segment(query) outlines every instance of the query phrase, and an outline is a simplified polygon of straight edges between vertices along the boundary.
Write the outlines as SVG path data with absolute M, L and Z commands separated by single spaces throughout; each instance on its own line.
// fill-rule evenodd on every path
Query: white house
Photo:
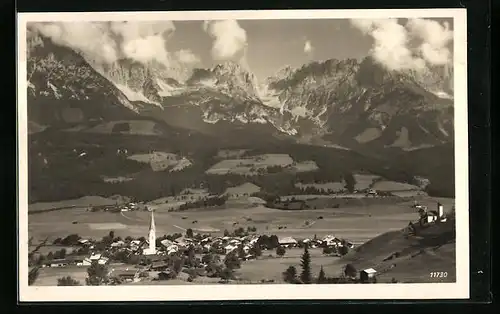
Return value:
M 296 246 L 299 243 L 294 238 L 290 237 L 286 237 L 278 240 L 278 241 L 281 246 L 290 247 Z
M 377 272 L 376 270 L 372 268 L 367 268 L 369 269 L 365 269 L 360 272 L 360 280 L 363 281 L 367 281 L 375 277 Z
M 160 242 L 163 246 L 167 248 L 175 244 L 173 243 L 175 242 L 168 240 L 170 239 L 165 239 Z
M 431 223 L 436 222 L 439 218 L 439 214 L 435 211 L 431 211 L 427 212 L 427 223 Z
M 92 261 L 96 261 L 100 259 L 101 259 L 101 254 L 97 253 L 99 254 L 93 254 L 90 256 L 90 260 Z
M 233 245 L 232 245 L 228 245 L 224 247 L 226 254 L 228 254 L 233 251 L 238 247 Z
M 90 241 L 87 239 L 80 239 L 79 238 L 78 243 L 82 245 L 86 245 L 90 244 Z
M 322 243 L 326 244 L 328 246 L 338 246 L 342 243 L 341 242 L 339 239 L 332 235 L 328 235 L 323 238 Z
M 111 247 L 123 247 L 125 244 L 125 242 L 121 240 L 120 240 L 116 242 L 113 242 L 111 245 Z
M 77 266 L 90 266 L 92 264 L 92 260 L 90 258 L 86 258 L 82 260 L 77 262 Z

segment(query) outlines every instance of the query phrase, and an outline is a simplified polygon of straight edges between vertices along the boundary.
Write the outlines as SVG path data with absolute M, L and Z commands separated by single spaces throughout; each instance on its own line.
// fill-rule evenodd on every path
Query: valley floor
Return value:
M 184 233 L 190 227 L 194 232 L 208 233 L 214 236 L 222 236 L 225 230 L 232 231 L 237 228 L 255 227 L 257 234 L 276 235 L 280 238 L 291 237 L 298 239 L 319 237 L 330 235 L 350 241 L 357 247 L 382 234 L 392 231 L 397 232 L 408 225 L 409 221 L 414 221 L 419 217 L 410 201 L 344 208 L 315 209 L 298 211 L 272 209 L 261 206 L 246 208 L 239 207 L 220 209 L 191 210 L 180 212 L 155 211 L 155 216 L 157 237 L 175 233 Z M 150 214 L 146 211 L 134 211 L 114 213 L 106 212 L 90 212 L 83 208 L 71 208 L 28 216 L 29 237 L 33 237 L 34 243 L 48 237 L 50 242 L 59 237 L 63 238 L 70 234 L 77 234 L 84 238 L 99 239 L 113 230 L 116 236 L 124 238 L 128 236 L 136 237 L 147 236 Z M 435 251 L 428 251 L 410 260 L 398 261 L 398 266 L 380 275 L 380 282 L 389 282 L 393 277 L 402 282 L 436 282 L 429 277 L 429 271 L 446 271 L 450 274 L 446 280 L 455 280 L 454 264 L 455 266 L 454 247 L 450 244 Z M 282 273 L 288 266 L 294 266 L 300 271 L 300 260 L 303 249 L 288 249 L 284 257 L 277 257 L 275 251 L 262 251 L 262 256 L 255 260 L 243 261 L 236 273 L 241 283 L 258 283 L 262 280 L 274 280 L 274 284 L 283 282 Z M 316 277 L 322 265 L 327 275 L 333 277 L 341 275 L 343 267 L 350 262 L 348 259 L 324 255 L 321 249 L 311 249 L 312 274 Z M 44 268 L 40 270 L 40 278 L 36 285 L 55 285 L 61 276 L 70 275 L 81 282 L 85 282 L 86 267 L 74 268 Z M 374 267 L 378 258 L 387 253 L 381 249 L 384 253 L 374 255 L 373 264 L 369 258 L 355 266 L 366 268 Z M 432 209 L 438 200 L 427 197 L 419 201 Z M 192 283 L 218 283 L 210 278 L 198 278 Z M 450 208 L 454 200 L 448 199 L 438 199 L 446 208 Z M 153 284 L 174 284 L 173 281 L 149 281 Z M 378 243 L 382 247 L 387 243 Z

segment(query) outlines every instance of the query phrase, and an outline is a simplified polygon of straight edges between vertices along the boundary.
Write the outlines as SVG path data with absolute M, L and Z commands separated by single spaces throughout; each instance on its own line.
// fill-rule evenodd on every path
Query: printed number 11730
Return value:
M 430 277 L 433 278 L 446 278 L 448 275 L 448 273 L 446 272 L 430 272 Z

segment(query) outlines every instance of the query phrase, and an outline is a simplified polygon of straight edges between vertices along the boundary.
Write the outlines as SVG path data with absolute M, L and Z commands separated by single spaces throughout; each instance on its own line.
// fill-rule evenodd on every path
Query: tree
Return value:
M 225 266 L 229 268 L 234 269 L 240 268 L 241 264 L 241 263 L 238 257 L 234 251 L 226 255 L 224 262 Z
M 357 275 L 357 271 L 355 267 L 351 264 L 347 264 L 344 268 L 344 274 L 346 277 L 355 278 Z
M 311 271 L 310 262 L 311 262 L 310 258 L 310 254 L 306 245 L 304 248 L 304 252 L 302 256 L 301 262 L 302 272 L 300 277 L 301 281 L 305 284 L 310 284 L 311 282 L 311 276 L 312 278 Z
M 202 262 L 206 264 L 208 264 L 214 261 L 214 257 L 215 255 L 211 253 L 207 253 L 202 256 Z
M 230 236 L 230 232 L 226 229 L 224 231 L 224 236 L 226 237 Z
M 39 266 L 37 266 L 35 267 L 29 271 L 28 278 L 28 285 L 33 285 L 36 281 L 38 277 L 39 273 Z
M 173 271 L 174 271 L 176 275 L 180 273 L 183 267 L 185 262 L 184 258 L 178 257 L 176 257 L 173 262 Z
M 256 244 L 250 249 L 249 253 L 257 257 L 262 255 L 262 251 L 259 244 L 258 243 L 254 243 Z
M 238 258 L 242 259 L 245 258 L 246 254 L 244 248 L 245 247 L 241 244 L 240 244 L 237 249 Z
M 323 254 L 327 255 L 330 254 L 334 253 L 334 251 L 332 247 L 326 246 L 323 249 Z
M 66 256 L 66 250 L 67 249 L 63 248 L 60 250 L 55 252 L 53 256 L 54 259 L 64 259 Z
M 223 269 L 220 275 L 221 279 L 223 279 L 226 283 L 235 276 L 234 275 L 232 268 L 228 267 L 227 267 Z
M 112 230 L 110 231 L 108 236 L 110 237 L 108 238 L 114 239 L 115 237 L 115 232 Z
M 48 253 L 47 256 L 47 260 L 51 260 L 54 259 L 54 254 L 52 251 Z
M 323 266 L 321 266 L 319 274 L 318 273 L 317 283 L 320 284 L 326 283 L 327 279 L 326 281 L 326 276 L 324 270 L 323 271 Z
M 338 249 L 338 253 L 343 256 L 344 254 L 345 256 L 348 252 L 348 247 L 345 245 L 341 245 L 343 246 L 339 246 Z
M 353 193 L 355 188 L 356 181 L 352 173 L 346 173 L 344 174 L 345 188 L 351 193 Z
M 276 253 L 277 255 L 281 257 L 285 255 L 286 251 L 286 250 L 283 246 L 279 246 L 278 248 L 277 246 Z
M 58 279 L 58 286 L 79 286 L 80 284 L 80 282 L 76 280 L 69 276 L 65 276 L 67 277 L 62 277 Z
M 82 239 L 81 238 L 78 234 L 73 234 L 69 235 L 60 241 L 61 246 L 62 245 L 71 246 L 76 245 L 78 244 L 78 240 Z
M 186 231 L 186 237 L 188 238 L 192 238 L 194 235 L 193 230 L 190 228 L 189 227 Z
M 297 279 L 297 271 L 295 267 L 293 266 L 289 266 L 283 273 L 283 280 L 288 283 L 296 283 Z
M 269 246 L 267 246 L 271 249 L 273 249 L 279 246 L 279 240 L 277 236 L 275 235 L 271 235 L 269 238 Z
M 108 268 L 104 265 L 102 265 L 97 262 L 93 262 L 91 266 L 87 269 L 87 273 L 88 275 L 86 279 L 86 284 L 89 285 L 93 286 L 104 285 L 108 283 L 109 281 L 109 273 Z

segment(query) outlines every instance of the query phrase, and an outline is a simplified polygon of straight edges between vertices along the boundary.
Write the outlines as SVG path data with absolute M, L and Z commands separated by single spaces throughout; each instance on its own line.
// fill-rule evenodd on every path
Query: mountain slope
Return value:
M 124 94 L 86 62 L 84 58 L 71 49 L 55 45 L 51 41 L 34 34 L 29 37 L 28 46 L 27 66 L 28 74 L 28 117 L 32 126 L 38 126 L 31 131 L 48 126 L 65 126 L 70 124 L 111 119 L 129 118 L 137 115 L 139 108 L 131 103 Z
M 160 83 L 151 90 L 162 91 L 147 97 L 150 102 L 160 103 L 165 113 L 149 108 L 143 111 L 150 115 L 150 109 L 169 120 L 197 121 L 197 129 L 212 128 L 202 124 L 216 124 L 223 121 L 240 126 L 248 126 L 254 124 L 271 126 L 280 133 L 290 135 L 303 142 L 312 143 L 322 139 L 330 143 L 339 144 L 350 147 L 369 146 L 376 148 L 394 147 L 405 150 L 409 150 L 437 145 L 453 141 L 453 100 L 443 96 L 452 93 L 450 81 L 437 69 L 430 69 L 425 72 L 401 72 L 387 71 L 368 57 L 360 62 L 354 59 L 340 60 L 331 59 L 324 62 L 313 62 L 296 69 L 286 67 L 260 85 L 254 75 L 240 65 L 230 62 L 220 64 L 211 69 L 194 69 L 191 76 L 184 83 L 174 80 L 174 84 L 164 84 L 165 79 L 155 81 Z M 183 123 L 188 128 L 194 127 Z
M 290 112 L 295 120 L 294 126 L 298 129 L 300 134 L 310 134 L 318 136 L 327 135 L 323 138 L 348 145 L 369 144 L 385 147 L 395 146 L 405 149 L 410 149 L 425 145 L 435 145 L 453 140 L 453 101 L 440 98 L 423 87 L 421 83 L 414 76 L 407 73 L 391 72 L 384 69 L 367 57 L 361 62 L 354 59 L 341 60 L 328 60 L 322 63 L 314 62 L 295 70 L 289 70 L 267 80 L 267 90 L 281 105 L 281 111 Z

